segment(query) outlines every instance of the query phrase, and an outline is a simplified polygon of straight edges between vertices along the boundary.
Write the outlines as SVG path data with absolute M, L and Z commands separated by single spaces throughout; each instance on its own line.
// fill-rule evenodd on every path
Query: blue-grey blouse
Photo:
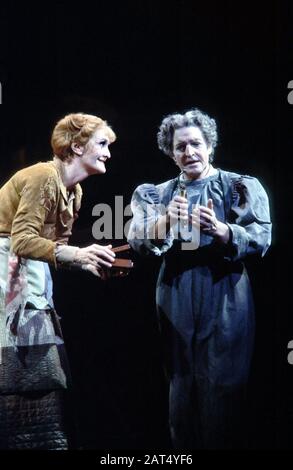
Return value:
M 219 384 L 234 385 L 246 382 L 253 345 L 254 327 L 254 308 L 249 279 L 242 261 L 248 256 L 253 254 L 264 255 L 271 243 L 271 224 L 268 197 L 263 187 L 257 178 L 221 170 L 217 170 L 215 174 L 204 179 L 184 182 L 190 211 L 193 205 L 207 205 L 208 199 L 212 199 L 215 213 L 218 220 L 228 224 L 230 231 L 230 241 L 226 244 L 221 244 L 209 234 L 200 233 L 195 250 L 183 249 L 181 234 L 171 229 L 163 240 L 157 241 L 152 235 L 152 228 L 171 200 L 179 190 L 180 182 L 178 177 L 158 185 L 144 184 L 138 186 L 133 195 L 131 204 L 133 216 L 128 235 L 129 242 L 133 249 L 142 254 L 162 256 L 163 260 L 158 279 L 156 301 L 162 330 L 167 346 L 167 360 L 170 377 L 192 375 L 207 377 L 209 381 Z

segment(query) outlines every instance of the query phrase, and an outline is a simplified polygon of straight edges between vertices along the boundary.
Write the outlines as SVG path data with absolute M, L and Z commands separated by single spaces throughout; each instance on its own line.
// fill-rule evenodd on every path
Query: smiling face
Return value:
M 173 158 L 175 162 L 184 173 L 188 179 L 199 179 L 203 178 L 209 163 L 209 157 L 212 150 L 211 146 L 208 146 L 199 127 L 193 126 L 180 128 L 175 130 L 173 138 Z
M 110 143 L 109 139 L 109 135 L 106 128 L 100 128 L 95 131 L 84 148 L 81 157 L 80 162 L 83 167 L 89 175 L 96 174 L 104 174 L 106 171 L 106 162 L 111 156 L 109 148 Z

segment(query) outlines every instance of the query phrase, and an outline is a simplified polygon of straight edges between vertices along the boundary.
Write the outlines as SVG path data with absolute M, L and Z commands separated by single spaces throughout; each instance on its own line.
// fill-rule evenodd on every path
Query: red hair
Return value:
M 71 148 L 72 143 L 76 143 L 80 145 L 85 146 L 96 130 L 102 128 L 106 130 L 110 143 L 114 142 L 116 140 L 116 136 L 112 129 L 108 125 L 106 121 L 96 116 L 82 113 L 73 113 L 65 116 L 65 117 L 58 121 L 53 131 L 51 139 L 51 145 L 55 156 L 56 156 L 62 160 L 64 160 L 72 155 Z

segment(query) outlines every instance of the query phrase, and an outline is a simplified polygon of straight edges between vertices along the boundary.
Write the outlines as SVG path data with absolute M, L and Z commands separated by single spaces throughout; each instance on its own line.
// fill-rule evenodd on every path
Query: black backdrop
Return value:
M 38 161 L 50 159 L 50 133 L 57 119 L 68 113 L 81 111 L 102 115 L 113 127 L 119 138 L 111 148 L 112 158 L 103 177 L 91 177 L 83 183 L 84 199 L 71 244 L 85 244 L 92 241 L 92 207 L 100 201 L 114 206 L 115 195 L 123 195 L 125 205 L 129 203 L 133 189 L 142 182 L 161 182 L 176 175 L 176 168 L 170 160 L 158 151 L 156 143 L 157 128 L 164 114 L 197 106 L 217 119 L 220 138 L 215 163 L 222 168 L 258 177 L 269 193 L 274 227 L 273 245 L 261 264 L 250 264 L 257 309 L 257 336 L 249 392 L 250 409 L 249 448 L 284 449 L 292 446 L 292 385 L 293 367 L 287 364 L 287 342 L 293 338 L 293 326 L 289 302 L 290 280 L 289 245 L 292 222 L 288 208 L 291 194 L 289 165 L 291 148 L 290 130 L 293 108 L 287 101 L 287 83 L 293 76 L 289 28 L 291 11 L 288 3 L 268 1 L 264 3 L 202 2 L 195 0 L 145 0 L 114 2 L 100 0 L 92 4 L 80 3 L 77 7 L 65 2 L 21 6 L 12 1 L 7 5 L 1 4 L 1 32 L 0 81 L 2 85 L 2 103 L 0 107 L 0 179 L 3 183 L 15 170 Z M 160 343 L 156 321 L 154 293 L 159 260 L 142 260 L 134 255 L 135 268 L 128 278 L 103 283 L 86 273 L 54 272 L 56 306 L 61 316 L 72 370 L 78 444 L 81 448 L 146 449 L 169 447 L 167 427 L 167 393 L 161 364 Z

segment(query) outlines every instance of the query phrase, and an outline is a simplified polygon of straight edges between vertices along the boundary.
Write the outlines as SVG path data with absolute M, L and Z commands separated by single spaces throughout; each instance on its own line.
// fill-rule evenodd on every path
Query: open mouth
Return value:
M 196 164 L 201 163 L 201 161 L 199 160 L 191 160 L 193 161 L 186 162 L 184 166 L 187 167 L 192 166 Z

